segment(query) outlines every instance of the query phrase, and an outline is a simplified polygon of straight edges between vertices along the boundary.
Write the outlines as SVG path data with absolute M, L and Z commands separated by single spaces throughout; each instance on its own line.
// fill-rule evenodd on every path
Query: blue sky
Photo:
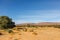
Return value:
M 14 22 L 15 20 L 16 24 L 23 23 L 30 23 L 28 22 L 32 23 L 43 22 L 60 22 L 60 1 L 58 0 L 0 0 L 0 16 L 8 16 L 13 19 Z

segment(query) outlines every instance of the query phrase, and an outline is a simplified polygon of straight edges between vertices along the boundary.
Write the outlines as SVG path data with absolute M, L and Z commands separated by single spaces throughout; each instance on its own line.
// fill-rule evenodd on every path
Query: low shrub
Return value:
M 12 33 L 14 32 L 10 29 L 8 29 L 7 31 L 8 33 Z
M 0 35 L 3 35 L 1 32 Z
M 37 33 L 35 32 L 32 33 L 35 35 L 37 35 Z

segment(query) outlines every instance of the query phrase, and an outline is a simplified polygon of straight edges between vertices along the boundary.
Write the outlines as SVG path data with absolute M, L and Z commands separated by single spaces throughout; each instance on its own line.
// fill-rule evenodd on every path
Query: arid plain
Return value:
M 2 30 L 1 33 L 2 31 L 3 35 L 0 35 L 0 40 L 60 40 L 60 29 L 59 28 L 47 27 L 42 27 L 44 28 L 39 27 L 37 28 L 27 28 L 27 30 L 18 30 L 12 29 L 13 31 L 13 33 L 9 33 L 5 31 Z

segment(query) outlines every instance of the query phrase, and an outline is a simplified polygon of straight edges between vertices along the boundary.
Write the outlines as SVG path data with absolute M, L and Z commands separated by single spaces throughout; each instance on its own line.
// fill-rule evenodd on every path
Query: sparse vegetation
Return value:
M 9 32 L 7 34 L 13 34 L 13 35 L 11 35 L 11 38 L 13 38 L 14 37 L 14 34 L 18 34 L 18 37 L 26 34 L 26 35 L 32 33 L 33 35 L 40 35 L 38 33 L 40 33 L 40 28 L 42 28 L 42 27 L 44 28 L 44 27 L 48 27 L 49 28 L 49 27 L 52 27 L 53 28 L 54 27 L 54 28 L 60 28 L 60 25 L 57 25 L 57 24 L 56 25 L 44 25 L 42 24 L 42 25 L 36 25 L 36 24 L 22 24 L 22 25 L 20 24 L 20 25 L 16 25 L 16 27 L 15 27 L 15 22 L 12 21 L 12 19 L 7 16 L 0 16 L 0 30 L 3 29 L 5 32 L 3 32 L 2 33 L 0 32 L 0 35 L 3 35 L 3 33 L 5 34 L 5 32 Z M 19 40 L 19 39 L 14 39 L 14 40 Z M 22 30 L 22 33 L 21 33 L 21 30 Z M 51 29 L 49 29 L 50 31 Z M 56 29 L 55 31 L 57 31 Z M 43 32 L 44 33 L 44 31 Z M 26 33 L 28 33 L 26 34 Z M 38 28 L 39 28 L 39 29 Z M 43 29 L 42 29 L 43 30 Z M 29 32 L 28 32 L 29 31 Z M 38 31 L 39 31 L 39 32 Z M 47 31 L 46 31 L 47 32 Z M 45 35 L 45 34 L 44 34 Z M 47 35 L 47 34 L 46 34 Z M 16 36 L 17 36 L 17 35 Z M 13 36 L 13 37 L 12 37 Z
M 0 35 L 3 35 L 1 32 Z
M 30 32 L 34 32 L 33 28 L 32 30 L 31 28 Z
M 10 29 L 8 29 L 7 31 L 8 33 L 12 33 L 14 32 Z
M 31 34 L 38 35 L 36 34 L 38 33 L 34 32 Z
M 17 27 L 29 27 L 33 28 L 44 27 L 49 27 L 60 28 L 60 25 L 36 25 L 30 24 L 24 25 L 24 24 Z
M 28 29 L 24 28 L 23 31 L 27 32 L 27 30 Z
M 17 40 L 19 39 L 15 39 L 13 40 Z

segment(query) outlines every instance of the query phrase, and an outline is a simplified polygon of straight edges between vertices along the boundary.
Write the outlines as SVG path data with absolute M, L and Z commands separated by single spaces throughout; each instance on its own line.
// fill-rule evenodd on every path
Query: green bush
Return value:
M 11 21 L 13 20 L 7 16 L 0 16 L 0 29 L 6 29 L 15 27 L 15 23 Z

